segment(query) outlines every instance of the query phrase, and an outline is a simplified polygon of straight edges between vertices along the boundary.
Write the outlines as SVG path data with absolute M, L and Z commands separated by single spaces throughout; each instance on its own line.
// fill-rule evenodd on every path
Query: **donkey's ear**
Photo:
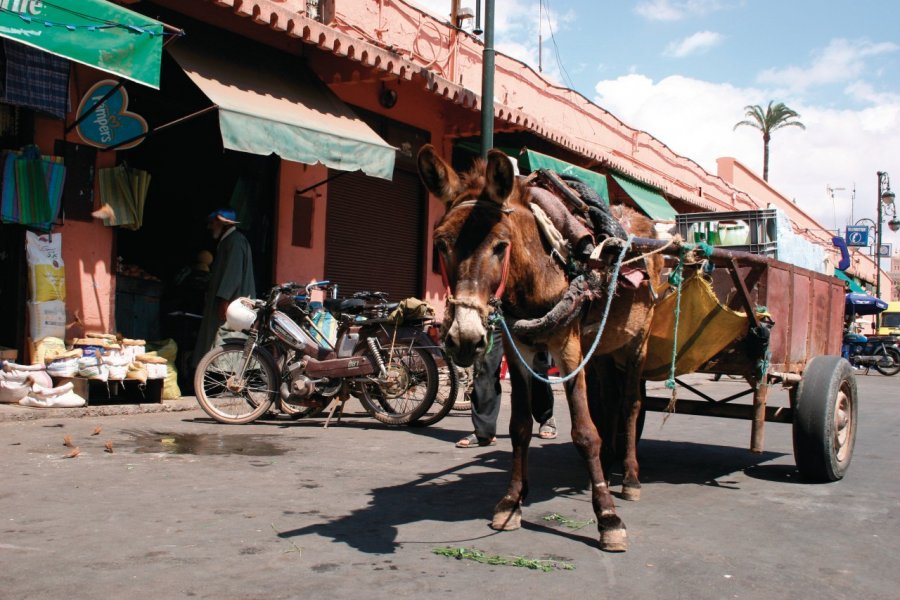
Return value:
M 436 154 L 432 145 L 428 144 L 420 149 L 417 160 L 419 174 L 421 179 L 428 190 L 442 201 L 445 205 L 449 206 L 460 186 L 460 180 L 454 169 Z
M 497 203 L 502 205 L 512 193 L 515 179 L 515 173 L 511 159 L 503 152 L 495 149 L 491 149 L 488 154 L 486 172 L 486 191 L 490 199 Z

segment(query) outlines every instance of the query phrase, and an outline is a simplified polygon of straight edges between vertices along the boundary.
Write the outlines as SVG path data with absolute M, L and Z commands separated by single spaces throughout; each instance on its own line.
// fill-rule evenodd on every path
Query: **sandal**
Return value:
M 541 439 L 555 439 L 557 436 L 557 428 L 555 418 L 551 417 L 551 418 L 541 424 L 539 428 L 538 435 Z
M 460 440 L 456 444 L 456 448 L 470 448 L 478 446 L 481 447 L 492 446 L 496 445 L 496 437 L 494 437 L 489 440 L 481 440 L 473 433 Z

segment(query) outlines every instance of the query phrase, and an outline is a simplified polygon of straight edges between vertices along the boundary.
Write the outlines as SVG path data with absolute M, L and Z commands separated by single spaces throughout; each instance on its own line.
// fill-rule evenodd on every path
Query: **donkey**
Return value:
M 435 227 L 434 242 L 440 259 L 449 296 L 443 340 L 449 354 L 461 367 L 473 364 L 486 350 L 490 332 L 489 318 L 498 302 L 507 321 L 539 319 L 554 308 L 570 288 L 567 274 L 551 255 L 529 206 L 530 190 L 515 175 L 509 157 L 497 150 L 491 150 L 486 161 L 478 160 L 472 170 L 461 175 L 435 153 L 433 146 L 425 145 L 417 155 L 420 178 L 430 192 L 444 203 L 447 211 Z M 657 255 L 647 260 L 648 280 L 630 288 L 620 285 L 612 301 L 604 333 L 591 363 L 566 383 L 565 390 L 572 421 L 571 438 L 587 465 L 592 487 L 592 504 L 598 523 L 600 549 L 623 552 L 627 546 L 625 525 L 617 515 L 601 461 L 601 433 L 610 440 L 614 439 L 616 415 L 626 414 L 623 498 L 637 500 L 640 488 L 636 450 L 636 424 L 640 406 L 640 372 L 645 355 L 654 296 L 650 286 L 658 280 L 662 261 Z M 507 491 L 495 508 L 491 527 L 498 530 L 513 530 L 521 527 L 521 506 L 527 495 L 527 453 L 533 429 L 530 407 L 532 377 L 514 356 L 510 339 L 504 335 L 504 347 L 510 362 L 512 412 L 510 426 L 513 455 L 510 481 Z M 564 376 L 576 370 L 594 339 L 605 301 L 605 293 L 570 324 L 550 329 L 536 339 L 515 335 L 514 343 L 527 364 L 532 364 L 536 351 L 547 350 Z M 623 206 L 619 221 L 628 232 L 643 237 L 656 237 L 650 220 Z M 602 398 L 604 381 L 616 376 L 616 368 L 624 372 L 623 398 Z M 603 459 L 609 469 L 608 448 L 604 448 Z

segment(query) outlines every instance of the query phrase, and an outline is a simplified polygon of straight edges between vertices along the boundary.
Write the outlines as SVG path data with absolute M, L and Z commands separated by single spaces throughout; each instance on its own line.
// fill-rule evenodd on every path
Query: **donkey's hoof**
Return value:
M 600 549 L 607 552 L 625 552 L 627 549 L 627 533 L 625 528 L 612 530 L 601 531 L 599 541 Z
M 641 489 L 640 485 L 635 486 L 633 485 L 623 485 L 621 497 L 625 500 L 630 501 L 639 501 L 641 496 Z
M 518 507 L 513 509 L 505 510 L 499 510 L 494 513 L 493 519 L 491 525 L 492 529 L 502 531 L 510 531 L 519 529 L 521 526 L 521 511 Z
M 617 515 L 607 515 L 600 518 L 598 525 L 599 535 L 600 533 L 599 543 L 600 549 L 609 552 L 623 552 L 627 550 L 627 534 L 625 525 Z

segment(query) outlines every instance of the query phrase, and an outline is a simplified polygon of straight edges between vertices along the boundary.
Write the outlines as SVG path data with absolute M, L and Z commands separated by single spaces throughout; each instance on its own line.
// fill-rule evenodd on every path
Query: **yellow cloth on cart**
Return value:
M 749 323 L 745 313 L 732 310 L 719 302 L 708 278 L 699 272 L 683 282 L 677 343 L 676 375 L 694 372 L 706 362 L 748 332 Z M 643 377 L 648 380 L 661 381 L 670 377 L 675 322 L 676 294 L 672 292 L 655 307 Z

